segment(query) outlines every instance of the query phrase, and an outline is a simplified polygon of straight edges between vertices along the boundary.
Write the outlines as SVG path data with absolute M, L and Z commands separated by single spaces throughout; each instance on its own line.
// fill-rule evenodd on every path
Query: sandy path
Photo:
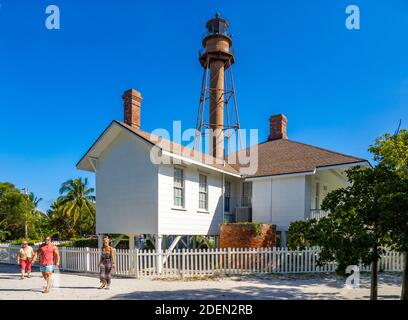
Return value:
M 0 299 L 136 299 L 369 299 L 369 275 L 362 275 L 361 288 L 352 290 L 343 288 L 345 280 L 332 274 L 318 275 L 274 275 L 235 277 L 220 278 L 204 281 L 197 281 L 134 279 L 113 279 L 111 290 L 98 290 L 99 281 L 96 275 L 82 275 L 71 273 L 61 273 L 57 280 L 58 288 L 54 288 L 48 295 L 40 292 L 44 282 L 36 268 L 31 279 L 19 280 L 18 266 L 0 264 Z M 399 299 L 401 288 L 401 275 L 386 273 L 380 275 L 379 293 L 380 299 Z

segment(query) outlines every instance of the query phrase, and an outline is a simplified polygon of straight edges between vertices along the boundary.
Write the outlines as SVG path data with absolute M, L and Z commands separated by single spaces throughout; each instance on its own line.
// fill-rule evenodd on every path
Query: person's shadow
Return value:
M 0 288 L 0 292 L 17 292 L 15 291 L 20 292 L 42 292 L 42 290 L 40 289 L 18 289 L 14 288 L 10 289 L 6 288 Z

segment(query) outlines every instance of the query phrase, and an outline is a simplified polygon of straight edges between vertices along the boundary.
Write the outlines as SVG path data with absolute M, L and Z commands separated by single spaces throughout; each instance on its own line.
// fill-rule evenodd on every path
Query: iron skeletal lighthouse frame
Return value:
M 234 63 L 234 53 L 231 36 L 228 32 L 229 23 L 217 13 L 214 18 L 210 19 L 206 24 L 207 32 L 204 36 L 202 43 L 203 48 L 199 51 L 199 60 L 201 65 L 204 69 L 199 105 L 196 123 L 196 133 L 194 139 L 194 147 L 201 151 L 203 147 L 202 142 L 203 138 L 207 137 L 209 144 L 209 154 L 222 163 L 225 155 L 225 141 L 226 139 L 229 150 L 233 145 L 230 138 L 238 138 L 240 145 L 241 141 L 239 134 L 240 127 L 237 103 L 235 91 L 232 67 Z

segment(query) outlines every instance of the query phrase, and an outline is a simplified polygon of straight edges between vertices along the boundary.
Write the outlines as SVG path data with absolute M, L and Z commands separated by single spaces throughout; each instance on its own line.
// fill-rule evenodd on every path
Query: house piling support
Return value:
M 194 236 L 190 236 L 190 242 L 191 246 L 193 249 L 197 249 L 197 245 L 196 236 L 192 235 Z
M 162 244 L 163 236 L 161 235 L 155 235 L 155 242 L 156 260 L 156 272 L 157 274 L 161 274 L 162 270 L 162 265 L 163 267 L 162 260 Z
M 115 247 L 117 246 L 124 236 L 123 234 L 121 235 L 112 243 L 112 247 L 116 248 Z
M 220 248 L 220 236 L 215 236 L 215 248 Z
M 154 247 L 155 245 L 155 237 L 154 239 L 151 235 L 147 234 L 146 235 L 146 242 L 149 241 Z
M 103 244 L 103 242 L 104 234 L 98 234 L 98 248 L 102 248 Z
M 208 248 L 210 248 L 210 244 L 209 239 L 207 236 L 203 236 L 202 239 L 204 243 L 205 244 L 206 244 Z M 202 246 L 202 243 L 201 244 Z
M 183 244 L 184 248 L 189 248 L 188 243 L 188 237 L 186 237 L 186 241 L 185 242 L 183 238 L 180 239 L 180 242 Z
M 169 247 L 169 248 L 165 250 L 166 252 L 166 254 L 163 260 L 162 261 L 163 266 L 166 262 L 168 258 L 170 253 L 174 250 L 176 246 L 181 239 L 181 236 L 175 236 L 177 237 L 173 238 L 173 241 Z
M 128 234 L 129 240 L 129 270 L 131 274 L 135 274 L 135 263 L 134 259 L 135 257 L 134 253 L 135 249 L 135 234 Z

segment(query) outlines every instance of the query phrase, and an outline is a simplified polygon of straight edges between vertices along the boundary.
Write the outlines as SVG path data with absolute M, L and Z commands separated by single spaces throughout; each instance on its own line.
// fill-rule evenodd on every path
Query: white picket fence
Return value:
M 224 274 L 233 275 L 260 273 L 311 273 L 334 272 L 336 268 L 335 262 L 321 266 L 317 265 L 320 249 L 316 247 L 302 250 L 291 250 L 284 248 L 238 249 L 196 249 L 156 252 L 152 250 L 138 250 L 116 249 L 116 264 L 115 275 L 138 278 L 143 277 L 162 276 L 166 277 L 177 276 L 191 276 Z M 99 273 L 100 249 L 84 248 L 60 247 L 60 266 L 61 270 L 90 273 Z M 389 250 L 379 261 L 379 270 L 386 271 L 403 271 L 403 254 Z M 0 263 L 15 264 L 19 246 L 5 245 L 0 245 Z M 360 266 L 362 271 L 370 271 L 370 266 Z

